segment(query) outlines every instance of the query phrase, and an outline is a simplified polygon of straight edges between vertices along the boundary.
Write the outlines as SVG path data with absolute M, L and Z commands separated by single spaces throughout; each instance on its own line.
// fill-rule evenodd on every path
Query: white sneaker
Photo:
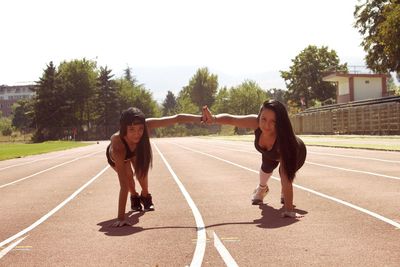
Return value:
M 259 205 L 263 203 L 263 200 L 264 198 L 267 194 L 269 190 L 268 186 L 262 187 L 259 184 L 256 189 L 254 191 L 252 197 L 252 205 Z

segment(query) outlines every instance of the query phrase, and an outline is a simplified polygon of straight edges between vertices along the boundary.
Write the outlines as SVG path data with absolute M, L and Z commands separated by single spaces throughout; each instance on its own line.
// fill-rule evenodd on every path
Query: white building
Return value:
M 383 97 L 388 96 L 387 85 L 387 75 L 383 74 L 355 74 L 340 72 L 336 72 L 328 75 L 323 78 L 323 81 L 334 82 L 336 85 L 337 96 L 336 99 L 336 103 L 344 103 L 361 100 L 370 99 L 374 99 Z
M 35 96 L 35 92 L 33 90 L 34 85 L 33 84 L 30 84 L 26 85 L 18 85 L 14 86 L 0 85 L 0 110 L 2 114 L 2 116 L 10 116 L 12 113 L 12 105 L 16 102 L 21 99 L 32 98 Z

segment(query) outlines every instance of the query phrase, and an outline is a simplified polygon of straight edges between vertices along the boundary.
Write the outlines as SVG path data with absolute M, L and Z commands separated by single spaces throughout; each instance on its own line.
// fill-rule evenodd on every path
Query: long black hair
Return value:
M 145 122 L 145 116 L 143 112 L 139 109 L 134 107 L 130 107 L 122 112 L 120 119 L 120 135 L 122 138 L 126 136 L 127 132 L 127 126 L 132 125 L 144 124 L 144 131 L 142 136 L 136 148 L 136 157 L 134 166 L 137 178 L 140 179 L 144 178 L 147 176 L 150 166 L 152 166 L 152 152 L 148 132 L 147 126 Z
M 287 111 L 284 105 L 280 102 L 276 100 L 269 100 L 264 102 L 260 109 L 258 119 L 263 109 L 269 109 L 274 111 L 276 119 L 275 127 L 276 131 L 277 138 L 276 142 L 277 142 L 280 155 L 283 162 L 283 167 L 287 175 L 289 180 L 292 182 L 295 176 L 297 169 L 298 145 L 295 134 L 292 127 Z

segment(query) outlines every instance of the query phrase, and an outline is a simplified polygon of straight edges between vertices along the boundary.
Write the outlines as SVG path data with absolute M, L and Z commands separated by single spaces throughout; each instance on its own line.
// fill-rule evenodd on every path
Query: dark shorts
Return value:
M 110 165 L 110 166 L 115 167 L 115 164 L 112 160 L 110 154 L 110 150 L 111 144 L 110 144 L 107 146 L 106 153 L 107 160 Z

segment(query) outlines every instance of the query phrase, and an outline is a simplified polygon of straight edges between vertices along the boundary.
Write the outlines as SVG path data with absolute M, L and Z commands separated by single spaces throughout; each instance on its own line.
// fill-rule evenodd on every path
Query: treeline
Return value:
M 246 80 L 240 84 L 229 88 L 225 86 L 220 87 L 217 74 L 210 73 L 207 67 L 198 69 L 176 96 L 171 91 L 167 92 L 166 96 L 162 104 L 158 104 L 153 98 L 151 91 L 137 81 L 129 67 L 125 69 L 123 77 L 114 77 L 112 70 L 107 67 L 97 66 L 97 61 L 82 59 L 62 62 L 58 67 L 51 62 L 47 65 L 34 88 L 36 95 L 34 99 L 20 101 L 14 110 L 13 125 L 20 130 L 29 127 L 34 129 L 33 141 L 38 142 L 49 140 L 71 138 L 79 140 L 100 139 L 107 139 L 118 129 L 119 117 L 122 111 L 131 106 L 139 107 L 149 117 L 155 117 L 171 115 L 178 113 L 200 114 L 202 105 L 207 105 L 216 113 L 249 114 L 258 113 L 260 105 L 269 98 L 274 98 L 286 104 L 291 112 L 295 112 L 302 106 L 311 106 L 326 99 L 333 98 L 335 93 L 335 86 L 321 81 L 325 70 L 346 70 L 348 66 L 339 64 L 339 60 L 335 51 L 324 47 L 309 46 L 305 49 L 293 60 L 293 64 L 288 71 L 281 71 L 281 75 L 288 85 L 288 90 L 275 88 L 266 90 L 262 88 L 254 81 Z M 195 125 L 178 125 L 159 130 L 153 133 L 158 136 L 178 136 L 208 134 L 210 129 Z

